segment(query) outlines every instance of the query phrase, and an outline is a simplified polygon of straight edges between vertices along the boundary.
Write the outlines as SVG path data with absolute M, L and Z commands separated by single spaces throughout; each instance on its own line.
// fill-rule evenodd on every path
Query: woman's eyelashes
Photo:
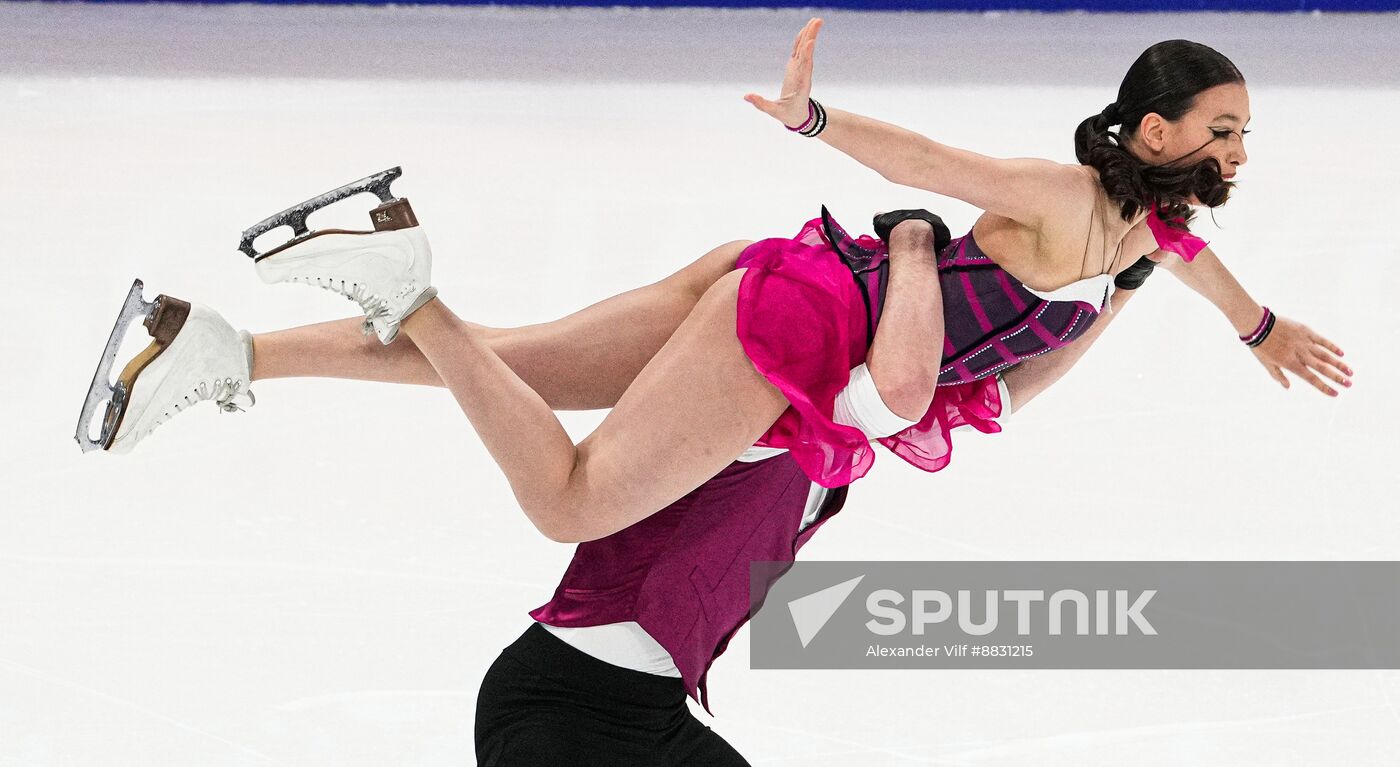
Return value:
M 1211 132 L 1218 138 L 1224 138 L 1235 132 L 1235 131 L 1227 129 L 1211 129 Z M 1253 131 L 1245 130 L 1240 132 L 1242 141 L 1244 135 L 1247 135 Z

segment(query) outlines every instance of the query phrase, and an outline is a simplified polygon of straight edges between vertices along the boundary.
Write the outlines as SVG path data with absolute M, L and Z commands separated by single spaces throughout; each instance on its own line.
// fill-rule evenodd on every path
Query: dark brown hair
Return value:
M 1161 218 L 1169 224 L 1178 217 L 1189 223 L 1193 215 L 1187 200 L 1193 192 L 1201 203 L 1212 208 L 1225 203 L 1234 184 L 1223 179 L 1218 161 L 1210 157 L 1190 165 L 1167 167 L 1148 165 L 1131 154 L 1123 143 L 1135 133 L 1144 116 L 1154 112 L 1174 122 L 1191 110 L 1199 93 L 1218 85 L 1245 82 L 1241 73 L 1228 58 L 1208 46 L 1185 40 L 1170 40 L 1155 44 L 1142 53 L 1129 69 L 1120 86 L 1117 101 L 1100 114 L 1082 120 L 1075 133 L 1075 151 L 1078 162 L 1095 167 L 1108 196 L 1120 205 L 1123 220 L 1129 220 L 1156 202 Z M 1113 125 L 1120 125 L 1118 133 L 1108 130 Z

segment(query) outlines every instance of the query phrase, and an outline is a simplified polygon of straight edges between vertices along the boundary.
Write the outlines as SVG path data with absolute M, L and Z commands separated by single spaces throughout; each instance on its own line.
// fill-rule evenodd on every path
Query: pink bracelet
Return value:
M 1259 345 L 1267 336 L 1273 327 L 1275 316 L 1267 306 L 1263 306 L 1264 313 L 1257 327 L 1250 333 L 1239 337 L 1242 342 L 1249 346 L 1254 347 Z
M 810 129 L 816 119 L 816 111 L 812 99 L 809 98 L 809 115 L 806 121 L 800 126 L 795 128 L 786 126 L 789 131 L 794 132 L 802 132 Z

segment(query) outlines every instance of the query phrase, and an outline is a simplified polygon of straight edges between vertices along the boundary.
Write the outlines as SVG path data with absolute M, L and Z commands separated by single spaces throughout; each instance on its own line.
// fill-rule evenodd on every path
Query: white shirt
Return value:
M 633 620 L 587 627 L 559 627 L 541 624 L 549 632 L 579 650 L 602 661 L 625 668 L 678 679 L 680 673 L 666 649 Z M 894 414 L 883 401 L 865 363 L 851 370 L 849 383 L 837 396 L 833 417 L 836 422 L 858 428 L 869 438 L 891 436 L 917 423 Z M 804 530 L 814 522 L 830 490 L 811 481 L 804 514 L 798 530 Z M 779 455 L 787 449 L 751 446 L 738 457 L 738 461 L 753 462 Z M 1003 422 L 1012 410 L 1009 391 L 1001 376 L 996 377 L 1003 407 L 998 422 Z

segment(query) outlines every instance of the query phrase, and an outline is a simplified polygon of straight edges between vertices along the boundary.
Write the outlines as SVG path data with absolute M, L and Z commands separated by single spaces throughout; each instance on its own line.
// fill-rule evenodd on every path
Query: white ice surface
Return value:
M 261 284 L 234 244 L 244 226 L 301 199 L 393 164 L 431 237 L 440 292 L 465 319 L 503 326 L 545 321 L 669 273 L 724 240 L 790 235 L 824 203 L 853 230 L 877 210 L 928 205 L 964 233 L 975 215 L 966 204 L 891 185 L 828 147 L 792 137 L 740 99 L 750 89 L 772 94 L 803 12 L 103 7 L 0 4 L 0 223 L 7 331 L 1 335 L 0 548 L 0 765 L 469 765 L 475 695 L 482 673 L 551 592 L 572 551 L 535 533 L 451 397 L 443 390 L 330 380 L 260 381 L 250 412 L 225 416 L 206 404 L 165 426 L 130 456 L 80 455 L 69 434 L 124 291 L 138 275 L 148 290 L 207 303 L 254 332 L 352 315 L 350 304 L 329 293 Z M 1159 273 L 1076 370 L 994 436 L 960 434 L 952 467 L 926 476 L 883 451 L 838 518 L 803 551 L 806 559 L 1395 559 L 1400 552 L 1397 482 L 1396 330 L 1389 312 L 1400 277 L 1399 215 L 1400 16 L 829 15 L 818 56 L 818 98 L 988 154 L 1072 160 L 1072 129 L 1113 99 L 1122 72 L 1148 43 L 1181 36 L 1230 54 L 1249 79 L 1254 121 L 1236 199 L 1198 226 L 1256 299 L 1336 340 L 1357 372 L 1355 388 L 1331 400 L 1296 379 L 1287 392 L 1269 378 L 1214 307 Z M 1387 765 L 1400 761 L 1400 672 L 1362 671 L 751 671 L 743 633 L 711 674 L 716 728 L 757 765 Z M 571 413 L 564 420 L 582 438 L 602 414 Z

